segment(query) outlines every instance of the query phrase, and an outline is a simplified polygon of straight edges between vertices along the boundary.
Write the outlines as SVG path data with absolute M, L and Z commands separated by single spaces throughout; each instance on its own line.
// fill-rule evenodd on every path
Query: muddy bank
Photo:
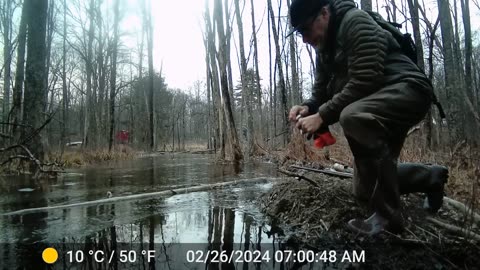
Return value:
M 419 194 L 412 194 L 408 196 L 402 196 L 404 217 L 406 229 L 402 234 L 396 235 L 389 232 L 384 232 L 377 236 L 372 238 L 357 234 L 349 230 L 346 224 L 351 218 L 367 218 L 370 213 L 356 203 L 351 195 L 352 185 L 351 179 L 343 179 L 316 173 L 303 174 L 317 183 L 318 187 L 304 180 L 297 180 L 291 177 L 286 177 L 284 181 L 276 183 L 270 192 L 262 200 L 263 211 L 285 232 L 285 240 L 289 246 L 318 251 L 328 250 L 347 251 L 365 251 L 365 263 L 355 264 L 344 264 L 330 265 L 335 268 L 380 269 L 479 269 L 480 261 L 480 243 L 467 236 L 443 229 L 427 219 L 432 218 L 448 224 L 459 226 L 464 225 L 464 217 L 455 210 L 445 206 L 435 215 L 428 214 L 423 208 L 423 196 Z M 478 224 L 470 226 L 475 234 L 480 234 Z

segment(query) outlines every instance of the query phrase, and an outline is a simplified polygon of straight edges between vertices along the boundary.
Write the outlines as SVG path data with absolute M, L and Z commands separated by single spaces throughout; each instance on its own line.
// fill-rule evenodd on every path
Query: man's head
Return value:
M 328 27 L 330 16 L 329 4 L 332 0 L 294 0 L 291 5 L 290 10 L 290 20 L 295 32 L 299 33 L 302 37 L 304 42 L 313 46 L 322 48 L 325 44 L 328 31 Z

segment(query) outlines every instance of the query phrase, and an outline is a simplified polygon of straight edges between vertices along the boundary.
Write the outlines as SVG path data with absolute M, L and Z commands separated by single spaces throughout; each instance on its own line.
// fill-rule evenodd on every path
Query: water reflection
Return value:
M 271 229 L 258 207 L 258 198 L 270 189 L 271 185 L 263 183 L 156 198 L 145 200 L 119 202 L 86 207 L 71 207 L 20 215 L 0 216 L 0 269 L 199 269 L 257 269 L 264 264 L 239 264 L 231 261 L 223 262 L 208 261 L 191 264 L 186 261 L 187 250 L 210 250 L 223 251 L 265 249 L 269 246 L 278 248 L 274 238 L 264 232 Z M 152 157 L 73 171 L 56 180 L 45 180 L 38 182 L 28 178 L 0 180 L 0 214 L 22 209 L 67 204 L 104 198 L 109 190 L 115 196 L 164 190 L 209 183 L 256 178 L 274 179 L 276 175 L 274 166 L 267 164 L 222 165 L 213 163 L 208 156 L 185 156 Z M 59 252 L 59 260 L 52 266 L 46 265 L 41 258 L 41 253 L 47 246 L 54 246 Z M 122 250 L 135 250 L 137 258 L 134 262 L 122 262 Z M 155 259 L 149 260 L 141 251 L 155 250 Z M 104 251 L 104 260 L 99 262 L 100 254 L 95 251 Z M 23 188 L 32 188 L 32 192 L 19 192 Z M 279 269 L 278 265 L 272 264 L 268 269 Z M 114 254 L 108 259 L 107 254 Z
M 171 221 L 180 218 L 179 216 L 158 214 L 139 220 L 134 223 L 114 226 L 100 230 L 83 237 L 73 237 L 61 243 L 52 243 L 61 255 L 58 261 L 53 265 L 52 269 L 246 269 L 283 269 L 280 264 L 272 262 L 243 263 L 239 260 L 250 259 L 237 257 L 233 260 L 226 260 L 218 256 L 212 255 L 207 258 L 207 252 L 214 254 L 226 254 L 249 250 L 277 250 L 279 246 L 272 237 L 268 237 L 264 230 L 268 230 L 269 226 L 258 222 L 254 216 L 235 211 L 234 209 L 215 206 L 207 209 L 207 216 L 196 215 L 189 220 L 172 224 Z M 178 232 L 182 230 L 191 230 L 194 225 L 198 225 L 206 231 L 197 230 L 197 236 L 206 240 L 194 243 L 169 241 L 176 238 Z M 150 251 L 154 251 L 154 256 L 148 256 Z M 32 265 L 29 261 L 22 266 Z M 27 248 L 18 244 L 17 248 Z M 107 253 L 113 257 L 108 258 Z M 107 259 L 111 259 L 110 264 Z M 194 260 L 199 262 L 190 262 Z

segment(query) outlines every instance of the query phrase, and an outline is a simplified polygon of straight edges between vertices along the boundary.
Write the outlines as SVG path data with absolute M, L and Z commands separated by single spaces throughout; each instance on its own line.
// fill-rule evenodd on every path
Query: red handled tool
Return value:
M 314 139 L 314 145 L 315 147 L 320 149 L 326 146 L 328 146 L 336 143 L 336 140 L 331 133 L 327 130 L 327 131 L 322 133 L 322 132 L 317 131 L 314 135 L 313 137 Z
M 328 127 L 324 128 L 321 128 L 313 134 L 314 144 L 315 147 L 320 149 L 326 146 L 332 145 L 336 143 L 336 140 L 331 133 L 328 128 Z M 296 121 L 297 120 L 301 119 L 301 115 L 297 115 Z M 310 135 L 306 138 L 310 139 L 312 135 Z

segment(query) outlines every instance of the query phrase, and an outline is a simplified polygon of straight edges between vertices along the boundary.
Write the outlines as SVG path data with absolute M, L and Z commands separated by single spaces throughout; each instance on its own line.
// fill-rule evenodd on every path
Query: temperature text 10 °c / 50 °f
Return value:
M 109 251 L 97 250 L 92 250 L 84 251 L 82 250 L 72 251 L 71 250 L 66 252 L 67 256 L 67 261 L 70 263 L 81 263 L 85 261 L 87 256 L 92 258 L 90 259 L 97 263 L 101 263 L 105 262 L 109 264 L 116 261 L 123 263 L 135 263 L 139 258 L 144 257 L 148 263 L 149 262 L 155 259 L 155 250 L 143 250 L 139 251 L 133 250 L 113 250 Z

